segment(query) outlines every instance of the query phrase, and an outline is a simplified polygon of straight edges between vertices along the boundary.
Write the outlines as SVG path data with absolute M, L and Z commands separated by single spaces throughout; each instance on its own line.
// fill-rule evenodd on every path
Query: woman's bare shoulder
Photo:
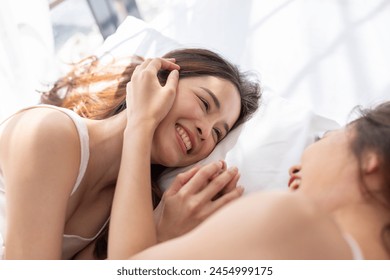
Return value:
M 351 258 L 349 250 L 337 226 L 328 215 L 322 212 L 306 197 L 285 192 L 258 192 L 243 197 L 225 206 L 192 231 L 181 237 L 158 245 L 139 254 L 133 258 L 188 259 L 338 259 Z
M 19 130 L 22 128 L 43 129 L 47 128 L 54 129 L 57 127 L 60 131 L 67 126 L 74 125 L 73 122 L 69 116 L 63 112 L 54 108 L 46 107 L 36 107 L 25 110 L 22 110 L 12 116 L 9 120 L 5 122 L 5 130 Z
M 300 194 L 287 192 L 262 192 L 247 196 L 241 201 L 237 203 L 237 209 L 246 207 L 247 215 L 252 215 L 252 225 L 247 223 L 248 230 L 251 228 L 259 233 L 257 236 L 252 236 L 252 242 L 260 248 L 259 253 L 263 258 L 276 259 L 343 259 L 351 257 L 349 249 L 337 224 L 328 213 L 322 210 L 311 200 L 305 196 Z
M 61 111 L 55 109 L 42 107 L 43 108 L 38 107 L 23 111 L 16 114 L 4 124 L 4 128 L 1 135 L 2 139 L 7 139 L 11 136 L 13 141 L 33 142 L 35 140 L 46 141 L 50 142 L 56 138 L 65 138 L 65 140 L 70 140 L 73 138 L 78 138 L 77 130 L 71 118 Z
M 80 141 L 76 127 L 72 120 L 65 114 L 59 110 L 48 108 L 33 108 L 16 114 L 5 123 L 0 138 L 0 161 L 2 166 L 7 165 L 9 170 L 15 168 L 20 171 L 20 164 L 28 162 L 36 164 L 34 168 L 48 168 L 52 164 L 56 164 L 56 168 L 64 164 L 72 169 L 71 164 L 78 168 L 80 156 Z M 54 166 L 47 171 L 49 172 Z

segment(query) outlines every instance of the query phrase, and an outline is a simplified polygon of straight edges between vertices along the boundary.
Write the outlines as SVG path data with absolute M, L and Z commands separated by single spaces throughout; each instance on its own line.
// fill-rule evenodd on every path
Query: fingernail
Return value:
M 167 60 L 173 62 L 177 61 L 176 60 L 175 58 L 164 58 Z
M 222 160 L 218 161 L 222 164 L 221 168 L 223 169 L 226 168 L 225 162 Z
M 240 185 L 240 186 L 237 187 L 238 190 L 240 194 L 243 194 L 245 190 L 245 188 L 244 187 Z
M 229 172 L 234 173 L 238 172 L 238 168 L 234 166 L 232 168 L 231 166 L 228 170 Z

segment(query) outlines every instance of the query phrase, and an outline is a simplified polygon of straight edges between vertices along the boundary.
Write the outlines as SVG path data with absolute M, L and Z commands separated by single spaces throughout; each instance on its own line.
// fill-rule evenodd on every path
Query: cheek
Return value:
M 180 118 L 201 118 L 203 115 L 203 111 L 199 104 L 196 101 L 189 98 L 185 98 L 187 99 L 176 99 L 171 109 L 168 113 L 166 117 L 167 118 L 171 120 L 176 120 Z
M 208 139 L 202 148 L 198 153 L 200 157 L 204 158 L 211 154 L 211 153 L 214 149 L 216 146 L 213 140 L 211 138 L 209 141 Z
M 178 88 L 175 99 L 173 104 L 173 108 L 177 107 L 180 108 L 187 108 L 193 106 L 196 100 L 196 98 L 194 94 L 187 89 L 183 88 Z
M 317 171 L 322 169 L 321 167 L 320 169 L 321 163 L 321 162 L 317 155 L 312 147 L 308 147 L 304 152 L 301 159 L 301 175 L 303 180 L 301 180 L 305 183 L 311 184 L 313 178 L 316 178 L 318 172 Z
M 329 153 L 327 154 L 311 153 L 313 154 L 308 154 L 306 158 L 304 156 L 302 159 L 302 168 L 301 172 L 302 180 L 301 188 L 304 190 L 310 190 L 308 191 L 323 189 L 337 179 L 339 170 L 343 167 L 336 164 L 331 160 L 330 161 Z

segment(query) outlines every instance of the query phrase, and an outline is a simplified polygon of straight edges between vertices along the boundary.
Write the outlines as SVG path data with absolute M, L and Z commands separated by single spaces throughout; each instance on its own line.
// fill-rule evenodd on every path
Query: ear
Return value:
M 372 151 L 368 151 L 364 153 L 362 160 L 362 169 L 365 174 L 371 174 L 379 170 L 380 164 L 380 160 L 377 154 L 378 153 L 376 153 Z

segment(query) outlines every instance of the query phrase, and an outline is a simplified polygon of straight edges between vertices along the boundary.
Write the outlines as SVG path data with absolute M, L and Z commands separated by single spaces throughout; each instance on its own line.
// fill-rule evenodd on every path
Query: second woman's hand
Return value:
M 229 202 L 241 196 L 243 192 L 243 188 L 237 186 L 239 175 L 237 168 L 231 168 L 227 170 L 224 163 L 220 161 L 218 162 L 209 164 L 202 167 L 197 166 L 177 176 L 170 187 L 164 194 L 160 203 L 154 211 L 154 216 L 157 229 L 157 237 L 160 242 L 179 236 L 193 229 L 213 213 Z

